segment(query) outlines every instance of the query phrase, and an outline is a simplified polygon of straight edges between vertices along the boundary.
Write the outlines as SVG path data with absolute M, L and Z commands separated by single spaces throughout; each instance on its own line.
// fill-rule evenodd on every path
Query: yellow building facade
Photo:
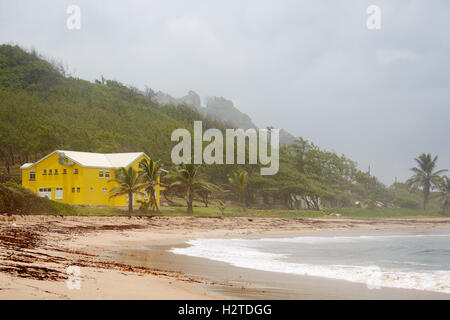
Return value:
M 47 197 L 52 200 L 59 202 L 75 205 L 108 206 L 128 206 L 128 195 L 110 198 L 110 190 L 118 185 L 111 181 L 115 176 L 117 170 L 123 167 L 127 168 L 132 167 L 138 172 L 139 162 L 143 159 L 151 159 L 144 153 L 112 153 L 108 154 L 68 151 L 58 150 L 51 153 L 37 162 L 24 164 L 21 168 L 22 176 L 22 185 L 41 197 Z M 143 190 L 141 194 L 134 194 L 133 204 L 137 205 L 139 200 L 148 200 L 149 196 Z M 156 187 L 156 198 L 159 207 L 160 201 L 160 188 Z

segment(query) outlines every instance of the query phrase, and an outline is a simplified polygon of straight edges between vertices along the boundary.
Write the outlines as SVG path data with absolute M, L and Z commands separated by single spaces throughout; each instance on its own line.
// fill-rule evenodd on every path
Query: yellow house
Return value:
M 110 206 L 128 206 L 128 195 L 109 198 L 109 191 L 118 184 L 108 180 L 115 178 L 115 171 L 122 167 L 127 168 L 131 166 L 137 171 L 139 163 L 142 159 L 151 159 L 144 153 L 110 153 L 106 154 L 57 150 L 34 163 L 28 163 L 21 166 L 22 176 L 22 185 L 41 197 L 47 197 L 52 200 L 75 205 Z M 134 205 L 139 200 L 148 200 L 148 194 L 134 194 Z M 156 187 L 156 196 L 158 207 L 160 200 L 160 187 Z

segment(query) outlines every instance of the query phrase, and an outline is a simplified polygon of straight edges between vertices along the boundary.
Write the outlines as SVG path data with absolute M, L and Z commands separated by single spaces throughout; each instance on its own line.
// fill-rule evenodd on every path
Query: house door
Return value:
M 55 199 L 63 199 L 63 188 L 56 188 L 55 191 Z
M 39 191 L 39 197 L 47 197 L 48 199 L 52 199 L 52 193 L 51 188 L 40 188 Z

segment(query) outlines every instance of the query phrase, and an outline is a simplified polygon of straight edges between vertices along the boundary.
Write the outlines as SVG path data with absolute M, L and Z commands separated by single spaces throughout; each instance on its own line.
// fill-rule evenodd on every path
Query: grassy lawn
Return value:
M 439 209 L 429 209 L 425 210 L 397 208 L 385 208 L 369 209 L 353 208 L 325 209 L 321 211 L 303 210 L 283 210 L 279 209 L 263 210 L 250 208 L 245 210 L 234 207 L 225 209 L 224 217 L 231 217 L 268 218 L 324 218 L 343 219 L 347 218 L 354 219 L 375 219 L 398 218 L 420 218 L 445 217 Z M 93 207 L 85 206 L 74 206 L 72 210 L 67 210 L 60 213 L 62 215 L 93 216 L 129 216 L 126 208 Z M 162 207 L 160 213 L 152 212 L 142 212 L 135 208 L 132 216 L 187 216 L 185 207 Z M 218 217 L 222 216 L 219 210 L 215 206 L 206 208 L 198 206 L 194 208 L 194 217 Z M 333 213 L 341 214 L 339 216 L 329 214 Z
M 351 208 L 336 208 L 324 209 L 320 211 L 304 210 L 271 209 L 267 210 L 249 208 L 244 210 L 238 207 L 236 203 L 228 203 L 223 216 L 228 217 L 271 218 L 298 218 L 369 219 L 404 218 L 425 218 L 450 216 L 449 211 L 445 216 L 435 203 L 428 210 L 399 208 L 377 208 L 373 209 Z M 43 214 L 69 216 L 129 216 L 126 208 L 74 206 L 49 200 L 46 198 L 40 198 L 13 182 L 0 184 L 0 213 Z M 144 212 L 140 211 L 138 206 L 135 206 L 132 216 L 187 216 L 185 202 L 182 198 L 173 198 L 174 206 L 169 207 L 165 206 L 161 207 L 161 212 Z M 213 201 L 208 208 L 204 207 L 203 203 L 194 200 L 194 216 L 199 217 L 220 217 L 222 214 Z

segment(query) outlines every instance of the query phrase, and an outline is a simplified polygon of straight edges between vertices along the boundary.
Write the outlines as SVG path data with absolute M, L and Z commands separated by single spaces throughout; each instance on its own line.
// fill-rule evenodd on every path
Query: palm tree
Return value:
M 246 207 L 245 194 L 248 182 L 248 173 L 244 170 L 236 170 L 231 173 L 228 177 L 229 184 L 235 191 L 238 195 L 239 199 L 239 201 L 244 208 Z
M 444 176 L 438 186 L 439 193 L 436 195 L 436 199 L 440 202 L 441 202 L 443 211 L 444 211 L 448 208 L 450 208 L 450 178 Z
M 124 195 L 128 195 L 128 210 L 130 214 L 133 212 L 133 193 L 139 193 L 139 190 L 142 188 L 140 184 L 141 183 L 141 179 L 137 171 L 131 167 L 127 168 L 129 169 L 121 168 L 116 172 L 115 178 L 108 181 L 109 182 L 115 182 L 119 185 L 110 190 L 110 198 L 119 196 Z
M 423 200 L 423 206 L 425 210 L 429 197 L 430 189 L 438 185 L 441 179 L 440 174 L 448 170 L 442 170 L 434 171 L 436 167 L 438 156 L 432 158 L 431 154 L 426 154 L 424 153 L 415 159 L 418 165 L 419 166 L 409 169 L 415 173 L 407 182 L 410 186 L 411 189 L 416 189 L 422 186 L 424 199 Z
M 175 180 L 169 186 L 170 189 L 177 189 L 181 190 L 185 193 L 185 197 L 187 204 L 187 214 L 193 214 L 193 200 L 194 192 L 199 191 L 211 191 L 215 188 L 213 185 L 201 179 L 198 171 L 200 166 L 192 164 L 182 164 L 177 167 L 176 173 L 169 175 L 169 178 Z
M 143 184 L 141 186 L 150 196 L 149 202 L 151 208 L 155 211 L 155 210 L 159 212 L 159 208 L 157 203 L 156 194 L 156 190 L 155 188 L 160 186 L 159 178 L 161 171 L 161 166 L 159 161 L 154 161 L 150 159 L 149 161 L 146 159 L 142 159 L 139 164 L 140 172 L 139 170 L 139 175 Z

